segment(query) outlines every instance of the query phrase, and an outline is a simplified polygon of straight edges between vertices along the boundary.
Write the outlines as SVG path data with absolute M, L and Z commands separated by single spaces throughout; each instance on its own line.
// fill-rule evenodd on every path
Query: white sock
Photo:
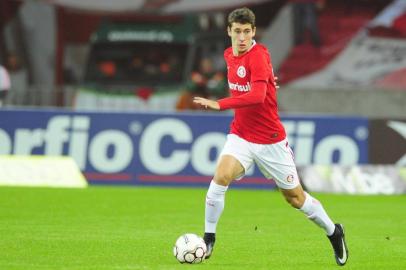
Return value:
M 300 210 L 301 211 L 306 214 L 308 218 L 318 225 L 320 227 L 324 229 L 329 236 L 333 234 L 335 229 L 335 225 L 334 224 L 327 214 L 320 202 L 307 193 L 305 191 L 306 198 L 304 203 Z
M 220 217 L 223 211 L 224 207 L 224 203 L 225 193 L 229 187 L 216 184 L 212 179 L 206 196 L 205 217 L 205 233 L 215 233 L 217 224 Z

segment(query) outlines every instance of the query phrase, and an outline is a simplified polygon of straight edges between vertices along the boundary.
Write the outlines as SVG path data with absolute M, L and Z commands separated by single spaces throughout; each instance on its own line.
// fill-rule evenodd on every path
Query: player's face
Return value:
M 251 46 L 252 44 L 252 40 L 255 35 L 255 27 L 253 28 L 251 24 L 242 24 L 233 22 L 231 26 L 232 27 L 228 27 L 228 35 L 230 36 L 234 54 L 241 55 L 247 51 Z

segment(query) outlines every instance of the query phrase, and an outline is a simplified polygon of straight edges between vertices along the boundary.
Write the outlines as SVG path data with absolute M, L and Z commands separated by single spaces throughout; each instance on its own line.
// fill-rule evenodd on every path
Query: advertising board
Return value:
M 232 117 L 228 114 L 165 114 L 109 113 L 78 112 L 55 110 L 42 111 L 19 110 L 2 110 L 0 114 L 0 155 L 47 155 L 52 156 L 67 155 L 73 158 L 88 180 L 92 183 L 155 184 L 200 185 L 209 183 L 216 166 L 217 157 L 223 147 Z M 294 151 L 297 164 L 301 166 L 311 164 L 327 165 L 332 164 L 348 165 L 368 163 L 368 122 L 366 118 L 343 117 L 286 117 L 282 119 L 288 133 L 290 144 Z M 258 169 L 254 168 L 236 186 L 245 186 L 275 188 L 274 182 L 263 178 Z

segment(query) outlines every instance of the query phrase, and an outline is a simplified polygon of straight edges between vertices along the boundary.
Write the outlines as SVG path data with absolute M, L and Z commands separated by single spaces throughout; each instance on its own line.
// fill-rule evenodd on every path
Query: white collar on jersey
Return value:
M 252 40 L 252 45 L 251 46 L 244 54 L 248 53 L 256 44 L 256 41 L 254 40 Z
M 247 52 L 251 50 L 256 44 L 256 41 L 254 40 L 252 40 L 252 45 L 248 50 Z

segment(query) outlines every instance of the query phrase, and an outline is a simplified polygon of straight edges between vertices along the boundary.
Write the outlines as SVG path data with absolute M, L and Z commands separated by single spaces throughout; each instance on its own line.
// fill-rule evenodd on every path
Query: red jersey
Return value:
M 235 109 L 234 118 L 230 127 L 230 132 L 252 143 L 265 144 L 270 144 L 278 142 L 286 138 L 286 134 L 284 128 L 279 118 L 276 95 L 276 90 L 272 66 L 269 53 L 266 47 L 260 44 L 254 44 L 249 51 L 240 56 L 233 56 L 232 46 L 224 51 L 224 56 L 228 71 L 228 83 L 231 96 L 218 101 L 221 110 L 230 109 Z

